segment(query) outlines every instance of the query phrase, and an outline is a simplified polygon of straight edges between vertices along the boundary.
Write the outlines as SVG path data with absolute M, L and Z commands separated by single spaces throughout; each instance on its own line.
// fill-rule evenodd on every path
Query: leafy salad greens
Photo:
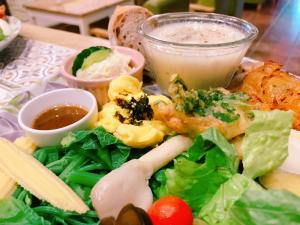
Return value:
M 91 190 L 98 180 L 112 170 L 117 168 L 130 158 L 131 150 L 132 149 L 122 143 L 112 135 L 108 133 L 101 127 L 91 130 L 87 130 L 79 131 L 68 136 L 63 141 L 63 146 L 49 147 L 41 148 L 34 153 L 34 156 L 49 169 L 57 175 L 77 193 L 81 197 L 91 210 L 85 214 L 81 215 L 74 212 L 66 212 L 54 207 L 47 203 L 39 200 L 27 191 L 20 187 L 14 192 L 13 196 L 9 199 L 0 200 L 0 224 L 36 225 L 61 224 L 98 224 L 99 220 L 97 215 L 92 206 L 90 196 Z
M 245 137 L 241 146 L 243 154 L 243 165 L 244 169 L 243 174 L 251 178 L 255 178 L 259 176 L 263 175 L 267 172 L 279 167 L 288 155 L 288 151 L 284 151 L 288 148 L 288 142 L 287 138 L 289 135 L 291 128 L 291 122 L 293 118 L 293 113 L 290 111 L 286 112 L 277 110 L 274 110 L 269 112 L 258 111 L 254 111 L 254 119 L 248 128 L 245 133 Z
M 217 129 L 211 128 L 195 138 L 192 146 L 185 152 L 159 171 L 150 179 L 149 184 L 156 199 L 170 194 L 179 196 L 192 208 L 194 217 L 200 219 L 210 225 L 265 225 L 300 224 L 300 198 L 288 192 L 283 191 L 265 190 L 253 179 L 277 168 L 284 160 L 288 152 L 288 139 L 292 121 L 292 113 L 276 110 L 269 112 L 253 111 L 254 118 L 247 130 L 241 146 L 243 157 L 242 163 L 238 158 L 236 149 L 223 136 Z M 93 130 L 80 131 L 70 134 L 62 140 L 62 146 L 42 148 L 35 152 L 34 156 L 56 174 L 76 192 L 85 202 L 92 209 L 83 215 L 72 212 L 65 212 L 37 199 L 21 187 L 17 189 L 11 198 L 0 200 L 0 224 L 38 225 L 59 224 L 99 224 L 99 220 L 91 204 L 90 195 L 91 189 L 97 181 L 112 170 L 117 168 L 130 159 L 139 157 L 149 149 L 140 150 L 132 149 L 122 143 L 112 135 L 100 127 Z
M 300 223 L 300 198 L 288 192 L 273 190 L 266 191 L 251 179 L 241 174 L 236 174 L 229 180 L 226 183 L 222 184 L 218 191 L 206 206 L 202 208 L 199 217 L 204 219 L 208 224 L 221 225 L 258 225 L 265 224 L 263 225 L 285 224 L 294 225 Z
M 178 196 L 185 200 L 194 211 L 195 215 L 202 208 L 215 193 L 218 189 L 220 185 L 226 181 L 237 172 L 237 159 L 235 155 L 235 150 L 217 130 L 211 128 L 202 135 L 197 137 L 194 143 L 188 151 L 187 153 L 177 158 L 174 163 L 174 169 L 165 169 L 165 176 L 161 183 L 161 185 L 156 192 L 158 198 L 163 196 L 172 195 Z M 225 147 L 224 151 L 219 146 Z
M 219 224 L 225 225 L 292 224 L 300 224 L 300 218 L 299 214 L 300 208 L 300 198 L 290 193 L 282 191 L 266 191 L 257 183 L 251 179 L 262 175 L 277 168 L 284 160 L 288 152 L 288 137 L 292 122 L 292 113 L 275 110 L 270 112 L 253 111 L 255 118 L 246 131 L 246 135 L 243 140 L 242 149 L 244 156 L 243 164 L 244 166 L 243 174 L 241 174 L 242 170 L 238 168 L 238 162 L 236 150 L 216 129 L 212 128 L 206 131 L 195 139 L 194 143 L 188 151 L 175 159 L 174 164 L 157 172 L 153 179 L 153 184 L 152 188 L 157 198 L 168 195 L 175 195 L 180 197 L 187 202 L 193 211 L 194 215 L 205 221 L 208 224 L 215 225 Z M 272 129 L 269 128 L 271 123 Z

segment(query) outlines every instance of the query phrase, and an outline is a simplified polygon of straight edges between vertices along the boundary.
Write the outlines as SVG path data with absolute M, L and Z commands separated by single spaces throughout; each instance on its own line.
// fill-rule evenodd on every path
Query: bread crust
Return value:
M 133 48 L 139 51 L 144 55 L 144 51 L 141 45 L 142 38 L 137 31 L 138 27 L 144 20 L 153 15 L 149 10 L 140 6 L 130 5 L 126 6 L 117 6 L 113 14 L 110 19 L 108 29 L 108 35 L 111 45 L 118 45 Z

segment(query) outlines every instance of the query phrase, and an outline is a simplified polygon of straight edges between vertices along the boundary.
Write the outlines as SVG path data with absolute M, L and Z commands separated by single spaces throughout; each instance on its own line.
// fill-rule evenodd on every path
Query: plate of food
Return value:
M 1 6 L 0 11 L 0 51 L 7 47 L 14 39 L 20 32 L 21 28 L 21 21 L 18 19 L 12 16 L 5 16 L 5 7 L 3 6 Z
M 103 65 L 110 64 L 113 52 L 125 48 L 110 48 L 100 46 L 86 49 L 66 61 L 62 68 L 63 78 L 72 80 L 69 84 L 72 88 L 51 91 L 34 98 L 24 104 L 18 115 L 18 121 L 26 134 L 13 141 L 0 137 L 0 224 L 65 225 L 98 224 L 109 225 L 265 225 L 300 224 L 300 170 L 299 156 L 300 136 L 299 79 L 283 70 L 281 66 L 273 62 L 251 64 L 234 85 L 227 87 L 189 87 L 187 74 L 175 73 L 169 75 L 169 82 L 161 82 L 165 94 L 148 94 L 143 88 L 142 78 L 134 73 L 115 76 L 106 83 L 105 101 L 99 100 L 95 90 L 104 89 L 97 81 L 107 81 L 104 75 Z M 95 84 L 92 91 L 83 86 L 78 89 L 77 83 L 87 82 L 88 68 L 97 68 Z M 144 60 L 134 61 L 138 54 L 129 58 L 125 63 L 130 69 L 143 67 Z M 249 46 L 249 37 L 231 44 Z M 209 61 L 219 53 L 213 43 Z M 226 84 L 227 76 L 231 71 L 222 74 L 222 84 Z M 201 46 L 202 61 L 207 52 L 206 46 Z M 86 73 L 85 78 L 76 77 L 79 70 Z M 181 53 L 191 46 L 182 46 Z M 238 48 L 242 55 L 247 50 Z M 232 50 L 226 43 L 226 51 Z M 173 45 L 165 45 L 170 50 Z M 196 80 L 201 83 L 201 75 Z M 219 79 L 221 75 L 210 80 Z M 239 54 L 238 65 L 241 59 Z
M 151 224 L 155 225 L 176 224 L 180 225 L 205 224 L 299 224 L 300 218 L 299 174 L 299 166 L 295 164 L 299 138 L 297 110 L 293 105 L 288 109 L 274 103 L 274 99 L 286 102 L 292 101 L 297 95 L 291 94 L 290 86 L 299 80 L 281 70 L 279 65 L 269 62 L 247 74 L 239 88 L 233 91 L 222 88 L 216 88 L 208 90 L 198 89 L 187 90 L 180 75 L 173 75 L 169 88 L 169 97 L 161 95 L 147 95 L 142 89 L 142 83 L 132 76 L 122 75 L 112 81 L 109 86 L 108 93 L 109 99 L 89 125 L 83 129 L 70 129 L 61 140 L 59 144 L 37 147 L 31 135 L 39 128 L 31 128 L 30 132 L 26 131 L 28 136 L 20 137 L 13 143 L 5 139 L 0 138 L 0 190 L 0 224 L 43 224 Z M 83 106 L 92 96 L 85 99 L 64 93 L 69 102 L 58 96 L 49 101 L 43 100 L 38 97 L 27 103 L 35 107 L 35 113 L 26 115 L 32 119 L 43 113 L 53 104 L 81 105 L 89 111 L 89 106 Z M 261 91 L 253 81 L 258 76 L 265 81 L 259 84 L 271 92 Z M 49 137 L 61 128 L 51 130 L 44 130 Z M 21 113 L 19 120 L 29 120 Z M 77 89 L 65 89 L 71 92 Z M 276 86 L 280 82 L 281 86 Z

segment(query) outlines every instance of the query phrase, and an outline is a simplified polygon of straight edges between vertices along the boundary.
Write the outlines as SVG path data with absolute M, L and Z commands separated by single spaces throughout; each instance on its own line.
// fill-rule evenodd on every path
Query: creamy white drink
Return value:
M 172 74 L 176 73 L 180 75 L 186 83 L 189 88 L 204 88 L 224 86 L 228 85 L 235 71 L 248 48 L 250 43 L 237 44 L 235 45 L 208 47 L 212 44 L 228 43 L 240 40 L 246 37 L 246 34 L 235 28 L 226 24 L 218 23 L 186 22 L 177 22 L 175 23 L 165 24 L 154 29 L 147 34 L 149 36 L 162 41 L 173 42 L 171 43 L 158 43 L 153 41 L 144 39 L 143 45 L 145 49 L 147 59 L 150 64 L 151 70 L 159 85 L 165 92 L 169 84 L 169 80 Z M 188 46 L 179 44 L 190 44 Z M 190 46 L 194 44 L 196 46 Z

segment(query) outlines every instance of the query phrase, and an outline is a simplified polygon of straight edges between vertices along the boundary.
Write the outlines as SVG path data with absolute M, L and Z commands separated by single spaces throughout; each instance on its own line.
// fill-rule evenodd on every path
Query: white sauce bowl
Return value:
M 62 138 L 66 136 L 69 132 L 78 130 L 91 128 L 95 123 L 97 119 L 97 115 L 98 111 L 96 98 L 89 92 L 84 90 L 72 88 L 66 88 L 45 93 L 29 101 L 23 106 L 18 115 L 18 121 L 21 127 L 29 137 L 31 137 L 35 143 L 39 146 L 54 146 L 59 144 Z M 62 105 L 76 105 L 82 107 L 89 112 L 82 118 L 76 122 L 67 126 L 58 129 L 48 130 L 41 130 L 33 129 L 32 126 L 35 119 L 42 113 L 53 107 Z

